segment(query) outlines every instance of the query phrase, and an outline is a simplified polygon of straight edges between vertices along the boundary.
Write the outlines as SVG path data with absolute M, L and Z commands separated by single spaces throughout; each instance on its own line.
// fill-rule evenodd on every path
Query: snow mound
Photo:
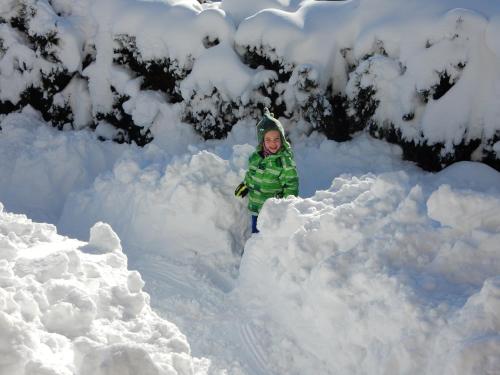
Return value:
M 471 374 L 499 372 L 498 355 L 500 351 L 500 312 L 498 308 L 500 292 L 499 216 L 500 200 L 496 192 L 486 188 L 464 190 L 455 175 L 467 175 L 473 163 L 454 166 L 456 171 L 428 178 L 438 182 L 435 188 L 430 184 L 423 187 L 406 172 L 396 172 L 355 176 L 346 175 L 336 178 L 328 190 L 318 192 L 309 199 L 270 200 L 266 202 L 259 218 L 260 234 L 251 237 L 246 246 L 240 269 L 238 292 L 243 303 L 261 316 L 279 323 L 270 336 L 281 338 L 272 342 L 275 364 L 285 357 L 292 363 L 282 363 L 282 370 L 294 368 L 293 374 L 312 373 L 342 373 L 363 374 L 376 372 L 387 373 Z M 474 169 L 483 181 L 498 179 L 497 171 L 486 169 Z
M 439 222 L 443 225 L 458 229 L 465 231 L 470 231 L 480 227 L 494 232 L 500 231 L 500 202 L 497 197 L 485 194 L 481 194 L 471 191 L 454 190 L 448 185 L 442 185 L 437 191 L 432 194 L 427 203 L 429 217 Z M 448 210 L 442 210 L 445 206 Z
M 118 238 L 107 224 L 98 223 L 92 230 L 91 243 L 114 251 L 101 254 L 91 254 L 80 251 L 86 249 L 86 243 L 60 236 L 52 225 L 35 223 L 23 216 L 4 212 L 0 205 L 0 322 L 0 373 L 16 375 L 27 374 L 69 375 L 144 374 L 150 375 L 165 374 L 206 374 L 209 364 L 207 360 L 191 357 L 189 344 L 175 325 L 159 318 L 150 308 L 148 295 L 142 291 L 144 283 L 137 272 L 127 270 L 127 258 L 121 251 Z
M 153 163 L 140 153 L 134 153 L 116 163 L 111 173 L 100 175 L 89 189 L 73 194 L 68 198 L 59 222 L 60 229 L 82 239 L 82 229 L 90 226 L 92 222 L 103 221 L 111 224 L 127 246 L 142 248 L 146 245 L 149 250 L 170 255 L 174 258 L 184 258 L 199 255 L 208 257 L 219 256 L 232 258 L 234 254 L 241 253 L 243 246 L 242 242 L 248 229 L 249 218 L 245 211 L 244 202 L 234 199 L 233 190 L 242 180 L 241 169 L 211 152 L 193 149 L 193 153 L 175 158 L 166 165 L 162 162 Z M 245 159 L 250 151 L 243 147 L 234 147 L 235 159 Z
M 0 196 L 9 211 L 22 212 L 37 220 L 55 223 L 60 216 L 66 197 L 70 192 L 90 186 L 97 176 L 104 171 L 109 170 L 115 161 L 126 148 L 114 143 L 96 142 L 96 136 L 89 131 L 71 132 L 61 132 L 48 126 L 31 110 L 27 109 L 23 113 L 8 115 L 1 123 L 0 147 L 2 156 L 0 160 L 0 173 L 2 180 L 0 187 Z M 82 238 L 88 238 L 86 234 Z

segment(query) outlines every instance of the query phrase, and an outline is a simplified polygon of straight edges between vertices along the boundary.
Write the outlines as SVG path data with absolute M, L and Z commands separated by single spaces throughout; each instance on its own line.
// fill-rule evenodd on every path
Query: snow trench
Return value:
M 329 141 L 318 135 L 307 138 L 291 133 L 301 181 L 301 197 L 267 201 L 259 218 L 260 234 L 250 235 L 245 202 L 234 198 L 233 189 L 242 179 L 254 137 L 253 128 L 242 122 L 226 141 L 199 143 L 190 137 L 181 151 L 168 154 L 159 141 L 140 150 L 132 146 L 96 142 L 93 132 L 59 132 L 41 125 L 27 112 L 3 118 L 0 150 L 1 200 L 5 206 L 1 214 L 0 308 L 3 331 L 0 373 L 19 374 L 93 374 L 143 373 L 150 374 L 239 374 L 260 375 L 291 374 L 492 374 L 500 371 L 500 255 L 497 250 L 500 237 L 500 174 L 483 164 L 468 162 L 458 163 L 437 174 L 425 173 L 398 158 L 400 150 L 362 136 L 347 144 Z M 58 232 L 80 240 L 60 236 L 53 225 L 36 223 L 7 211 L 23 212 L 36 219 L 57 224 Z

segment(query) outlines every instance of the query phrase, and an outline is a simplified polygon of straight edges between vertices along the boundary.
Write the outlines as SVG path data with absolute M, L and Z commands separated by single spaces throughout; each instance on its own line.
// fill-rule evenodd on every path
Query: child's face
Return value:
M 264 136 L 264 144 L 266 149 L 273 154 L 275 154 L 281 147 L 281 136 L 279 131 L 275 130 L 271 130 L 267 132 L 266 132 Z

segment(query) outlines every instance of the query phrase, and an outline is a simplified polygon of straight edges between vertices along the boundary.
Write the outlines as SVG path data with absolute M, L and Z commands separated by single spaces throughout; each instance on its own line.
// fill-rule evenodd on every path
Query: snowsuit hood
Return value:
M 275 130 L 279 131 L 281 139 L 282 147 L 280 148 L 287 150 L 291 149 L 289 144 L 285 137 L 285 132 L 283 127 L 279 120 L 273 117 L 268 108 L 264 108 L 264 113 L 262 118 L 257 124 L 257 139 L 258 143 L 257 150 L 262 152 L 263 146 L 264 136 L 268 131 Z

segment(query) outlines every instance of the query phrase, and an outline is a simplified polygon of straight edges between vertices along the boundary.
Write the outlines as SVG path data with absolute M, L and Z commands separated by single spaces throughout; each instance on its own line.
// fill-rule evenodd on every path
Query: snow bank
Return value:
M 499 290 L 500 256 L 498 250 L 500 227 L 499 210 L 499 175 L 494 170 L 471 163 L 457 164 L 452 172 L 429 177 L 425 185 L 406 172 L 383 173 L 379 175 L 368 174 L 357 177 L 346 175 L 336 178 L 328 190 L 318 192 L 309 199 L 272 200 L 266 203 L 259 217 L 260 234 L 253 236 L 246 244 L 241 266 L 238 291 L 243 303 L 259 313 L 260 318 L 280 322 L 270 335 L 281 338 L 273 341 L 273 360 L 287 358 L 292 364 L 283 362 L 279 371 L 292 368 L 294 374 L 309 373 L 387 373 L 470 374 L 498 372 L 499 335 L 500 329 Z M 472 190 L 474 177 L 493 183 Z
M 154 162 L 139 153 L 132 154 L 116 163 L 111 173 L 100 175 L 90 188 L 71 195 L 66 203 L 59 222 L 61 230 L 81 238 L 83 230 L 93 222 L 102 221 L 111 223 L 124 242 L 135 248 L 143 248 L 169 255 L 177 259 L 198 255 L 212 260 L 218 257 L 231 258 L 242 251 L 245 234 L 248 230 L 249 218 L 245 210 L 244 203 L 233 198 L 234 189 L 242 179 L 242 165 L 236 166 L 210 152 L 193 149 L 193 153 L 177 157 L 172 160 Z M 244 164 L 251 151 L 251 147 L 234 147 L 235 159 Z M 150 152 L 154 155 L 154 146 L 150 145 Z
M 322 135 L 318 134 L 305 137 L 304 135 L 296 136 L 292 134 L 291 137 L 293 145 L 295 159 L 299 170 L 300 186 L 300 196 L 309 197 L 315 194 L 317 190 L 329 189 L 333 179 L 340 175 L 347 174 L 359 176 L 370 172 L 377 174 L 394 170 L 404 169 L 419 174 L 418 168 L 409 163 L 400 160 L 401 156 L 401 148 L 393 145 L 388 145 L 384 142 L 376 140 L 366 135 L 361 135 L 349 142 L 340 143 L 328 140 Z
M 125 374 L 181 374 L 185 375 L 206 374 L 210 364 L 207 360 L 191 357 L 189 344 L 183 334 L 173 324 L 159 318 L 150 308 L 148 295 L 142 291 L 144 284 L 138 272 L 127 270 L 127 259 L 117 242 L 117 236 L 108 225 L 98 224 L 91 231 L 91 240 L 89 244 L 57 235 L 53 225 L 35 223 L 23 216 L 6 213 L 0 203 L 0 329 L 2 333 L 0 340 L 0 373 L 16 375 L 41 374 L 61 375 L 74 374 L 84 375 Z M 103 253 L 93 254 L 86 251 L 97 247 L 107 249 Z
M 57 224 L 62 233 L 85 240 L 90 226 L 99 221 L 110 223 L 128 248 L 146 248 L 179 259 L 197 254 L 210 262 L 235 263 L 234 254 L 240 254 L 248 234 L 248 217 L 244 200 L 235 199 L 233 192 L 244 176 L 248 156 L 252 152 L 256 137 L 254 123 L 240 122 L 225 142 L 214 141 L 206 143 L 194 136 L 191 128 L 179 122 L 177 111 L 162 104 L 152 126 L 158 130 L 158 137 L 150 144 L 143 148 L 106 142 L 96 142 L 95 135 L 89 131 L 71 132 L 59 132 L 45 126 L 29 111 L 16 115 L 9 115 L 2 122 L 0 172 L 5 183 L 0 186 L 0 196 L 8 209 L 28 213 L 36 218 Z M 318 134 L 312 137 L 305 137 L 299 125 L 287 124 L 290 129 L 301 176 L 301 195 L 312 195 L 318 187 L 327 188 L 336 175 L 349 171 L 356 174 L 392 169 L 400 155 L 397 147 L 390 148 L 367 137 L 360 137 L 350 145 L 333 142 Z
M 479 194 L 475 192 L 457 190 L 453 189 L 448 185 L 442 185 L 437 191 L 432 194 L 427 203 L 428 207 L 429 216 L 443 225 L 456 229 L 460 229 L 464 231 L 470 231 L 480 227 L 494 232 L 500 227 L 500 208 L 498 199 L 494 196 L 487 194 Z M 445 212 L 442 207 L 448 207 Z
M 91 131 L 71 132 L 61 132 L 51 128 L 34 114 L 32 110 L 27 110 L 20 114 L 13 114 L 8 116 L 1 121 L 0 151 L 0 173 L 2 180 L 0 187 L 0 197 L 9 210 L 28 214 L 32 217 L 42 221 L 55 222 L 60 217 L 67 195 L 71 192 L 90 186 L 99 174 L 110 169 L 118 157 L 124 152 L 125 148 L 117 144 L 109 142 L 105 143 L 97 142 L 96 136 Z

